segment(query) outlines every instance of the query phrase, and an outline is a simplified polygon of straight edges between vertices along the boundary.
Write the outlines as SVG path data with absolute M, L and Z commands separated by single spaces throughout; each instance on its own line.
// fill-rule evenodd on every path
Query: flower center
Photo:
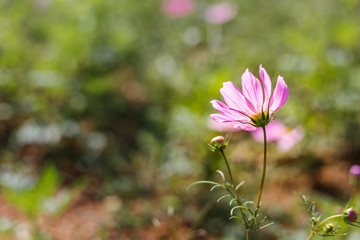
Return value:
M 267 125 L 270 121 L 270 116 L 268 112 L 264 112 L 262 111 L 261 113 L 254 115 L 251 117 L 251 121 L 254 125 L 256 127 L 263 127 Z

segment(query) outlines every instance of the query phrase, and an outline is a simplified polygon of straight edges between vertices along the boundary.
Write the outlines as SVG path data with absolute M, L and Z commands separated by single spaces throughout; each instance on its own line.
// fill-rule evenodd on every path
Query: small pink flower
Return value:
M 188 15 L 194 11 L 194 5 L 193 0 L 165 0 L 163 3 L 162 7 L 162 11 L 167 15 L 171 17 L 176 18 L 184 17 Z
M 272 118 L 272 115 L 286 103 L 289 93 L 287 85 L 281 76 L 278 77 L 276 86 L 272 95 L 271 94 L 271 80 L 265 69 L 260 65 L 259 69 L 261 81 L 258 79 L 247 69 L 241 78 L 242 91 L 240 91 L 231 81 L 223 83 L 223 87 L 219 90 L 226 104 L 217 100 L 212 100 L 211 102 L 215 110 L 219 111 L 220 113 L 210 115 L 212 119 L 218 122 L 229 122 L 234 124 L 234 130 L 240 130 L 253 131 L 259 127 L 263 127 L 269 123 Z
M 360 165 L 352 165 L 349 171 L 350 175 L 351 175 L 357 178 L 360 178 Z
M 229 21 L 235 17 L 236 13 L 234 6 L 233 6 L 229 3 L 224 1 L 220 3 L 209 6 L 206 11 L 205 16 L 206 21 L 213 24 L 222 24 Z
M 288 151 L 301 140 L 304 136 L 304 131 L 301 127 L 297 127 L 293 129 L 288 128 L 282 123 L 280 121 L 274 120 L 273 122 L 269 123 L 266 127 L 267 141 L 270 142 L 277 142 L 278 147 L 280 151 L 284 152 Z M 257 141 L 262 142 L 264 141 L 264 137 L 262 129 L 256 129 L 256 130 L 252 132 L 252 134 L 253 138 Z
M 288 151 L 301 140 L 302 140 L 305 134 L 303 128 L 300 127 L 296 127 L 296 128 L 289 130 L 285 131 L 281 138 L 277 141 L 278 147 L 280 150 L 280 151 L 284 152 Z

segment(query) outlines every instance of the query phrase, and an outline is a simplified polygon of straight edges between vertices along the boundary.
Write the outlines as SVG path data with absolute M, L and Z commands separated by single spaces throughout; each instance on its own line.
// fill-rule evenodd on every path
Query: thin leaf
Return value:
M 305 205 L 306 207 L 307 205 L 307 200 L 309 200 L 305 197 L 306 196 L 298 192 L 294 191 L 294 193 L 295 193 L 301 198 Z
M 237 190 L 246 182 L 244 181 L 241 182 L 237 185 L 235 189 Z
M 204 143 L 205 147 L 209 149 L 210 151 L 215 152 L 216 150 L 217 149 L 208 143 Z
M 243 209 L 250 210 L 250 209 L 244 206 L 236 206 L 232 208 L 230 212 L 230 215 L 233 215 L 234 211 L 234 210 L 239 209 Z
M 229 219 L 229 220 L 234 219 L 238 219 L 242 221 L 243 223 L 243 219 L 239 218 L 241 217 L 235 216 L 231 216 Z
M 232 199 L 229 203 L 230 207 L 234 201 L 236 201 L 235 197 L 234 199 Z
M 260 227 L 259 230 L 260 228 L 260 230 L 270 226 L 274 224 L 274 222 L 272 222 L 270 223 Z
M 219 183 L 212 181 L 207 181 L 203 180 L 205 181 L 197 181 L 193 183 L 192 183 L 185 189 L 188 190 L 189 190 L 192 186 L 200 184 L 208 184 L 219 185 Z
M 253 205 L 255 203 L 252 201 L 247 201 L 243 203 L 243 206 Z
M 216 172 L 220 174 L 224 182 L 226 182 L 225 176 L 224 173 L 220 170 L 216 170 Z
M 213 191 L 215 188 L 220 187 L 221 187 L 225 189 L 227 188 L 223 185 L 219 184 L 216 184 L 218 185 L 213 185 L 215 186 L 211 187 L 210 191 Z
M 222 196 L 216 201 L 218 202 L 227 197 L 231 197 L 232 195 L 231 194 L 227 194 L 227 195 Z
M 263 223 L 264 221 L 268 219 L 268 217 L 266 215 L 260 222 L 259 224 Z

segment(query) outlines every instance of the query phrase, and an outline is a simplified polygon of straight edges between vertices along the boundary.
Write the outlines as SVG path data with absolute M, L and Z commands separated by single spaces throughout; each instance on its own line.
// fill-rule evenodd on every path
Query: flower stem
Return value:
M 334 215 L 329 217 L 325 219 L 317 225 L 322 225 L 323 224 L 327 221 L 332 220 L 330 219 L 336 218 L 343 215 L 339 214 L 338 215 Z
M 246 239 L 246 240 L 250 240 L 251 236 L 251 231 L 249 230 L 245 231 L 247 232 Z
M 261 182 L 259 190 L 258 198 L 256 208 L 257 208 L 257 210 L 260 205 L 262 192 L 264 184 L 265 177 L 266 171 L 267 153 L 267 148 L 266 131 L 265 126 L 263 126 L 262 129 L 263 129 L 264 139 L 264 154 L 263 169 Z
M 229 174 L 230 178 L 230 182 L 234 189 L 232 190 L 235 192 L 236 200 L 239 206 L 243 205 L 239 197 L 236 188 L 235 190 L 234 180 L 232 174 L 231 169 L 225 154 L 223 150 L 224 149 L 220 149 L 220 153 L 221 153 L 225 161 Z M 249 225 L 248 220 L 243 210 L 244 209 L 240 209 L 244 223 L 245 229 L 247 233 L 246 240 L 250 240 L 251 230 L 249 229 Z
M 308 236 L 307 240 L 310 240 L 315 234 L 312 230 L 309 236 Z
M 224 152 L 222 148 L 220 151 L 225 161 L 229 174 L 232 186 L 233 184 L 234 186 L 234 182 L 231 170 L 228 162 Z

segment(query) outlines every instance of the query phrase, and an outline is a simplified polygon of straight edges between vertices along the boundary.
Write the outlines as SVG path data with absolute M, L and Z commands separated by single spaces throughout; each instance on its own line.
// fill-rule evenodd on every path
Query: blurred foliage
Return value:
M 360 2 L 356 0 L 252 1 L 229 1 L 237 6 L 237 17 L 224 24 L 214 25 L 205 21 L 204 12 L 209 5 L 221 1 L 195 0 L 195 11 L 183 18 L 171 18 L 161 11 L 162 1 L 100 0 L 42 0 L 20 1 L 2 0 L 0 4 L 0 92 L 0 170 L 4 173 L 10 169 L 31 168 L 31 173 L 36 175 L 44 169 L 43 178 L 48 170 L 48 158 L 56 166 L 66 186 L 82 176 L 90 178 L 87 193 L 97 198 L 117 193 L 124 201 L 123 215 L 117 218 L 127 220 L 119 225 L 120 229 L 149 225 L 150 217 L 158 215 L 157 211 L 138 213 L 144 219 L 129 218 L 132 201 L 138 198 L 145 198 L 154 201 L 169 195 L 177 197 L 175 212 L 186 222 L 192 222 L 201 207 L 213 198 L 202 190 L 185 192 L 186 186 L 194 180 L 214 178 L 214 171 L 223 167 L 220 157 L 207 152 L 203 144 L 216 134 L 207 128 L 208 115 L 214 111 L 208 101 L 220 98 L 219 90 L 223 81 L 233 81 L 239 86 L 241 74 L 248 68 L 256 75 L 260 63 L 266 68 L 275 86 L 276 76 L 282 75 L 290 88 L 290 96 L 286 106 L 275 116 L 290 126 L 302 125 L 306 131 L 305 139 L 290 152 L 280 153 L 270 145 L 269 189 L 280 192 L 285 187 L 289 193 L 306 187 L 344 202 L 351 196 L 346 176 L 350 164 L 359 163 L 360 141 L 360 57 Z M 263 149 L 245 133 L 233 133 L 228 149 L 240 180 L 245 180 L 250 189 L 259 173 L 256 161 Z M 211 222 L 199 221 L 194 228 L 204 228 L 215 235 L 226 232 L 229 239 L 242 233 L 225 228 L 227 210 L 216 204 L 203 215 L 214 217 Z M 302 211 L 301 206 L 288 216 L 284 206 L 271 207 L 274 218 L 285 225 L 299 226 L 296 214 Z M 53 174 L 45 181 L 52 194 L 59 182 Z M 29 194 L 29 200 L 41 196 L 35 190 Z M 4 190 L 15 204 L 21 200 Z M 39 209 L 25 207 L 24 211 L 33 214 Z M 276 231 L 281 236 L 288 230 Z M 3 186 L 6 178 L 0 178 Z
M 19 186 L 16 188 L 9 186 L 3 185 L 2 193 L 4 196 L 11 204 L 20 209 L 34 219 L 41 213 L 56 214 L 60 214 L 72 201 L 79 193 L 84 184 L 78 184 L 70 189 L 59 190 L 61 186 L 59 176 L 56 169 L 53 165 L 47 165 L 36 181 L 29 186 Z

